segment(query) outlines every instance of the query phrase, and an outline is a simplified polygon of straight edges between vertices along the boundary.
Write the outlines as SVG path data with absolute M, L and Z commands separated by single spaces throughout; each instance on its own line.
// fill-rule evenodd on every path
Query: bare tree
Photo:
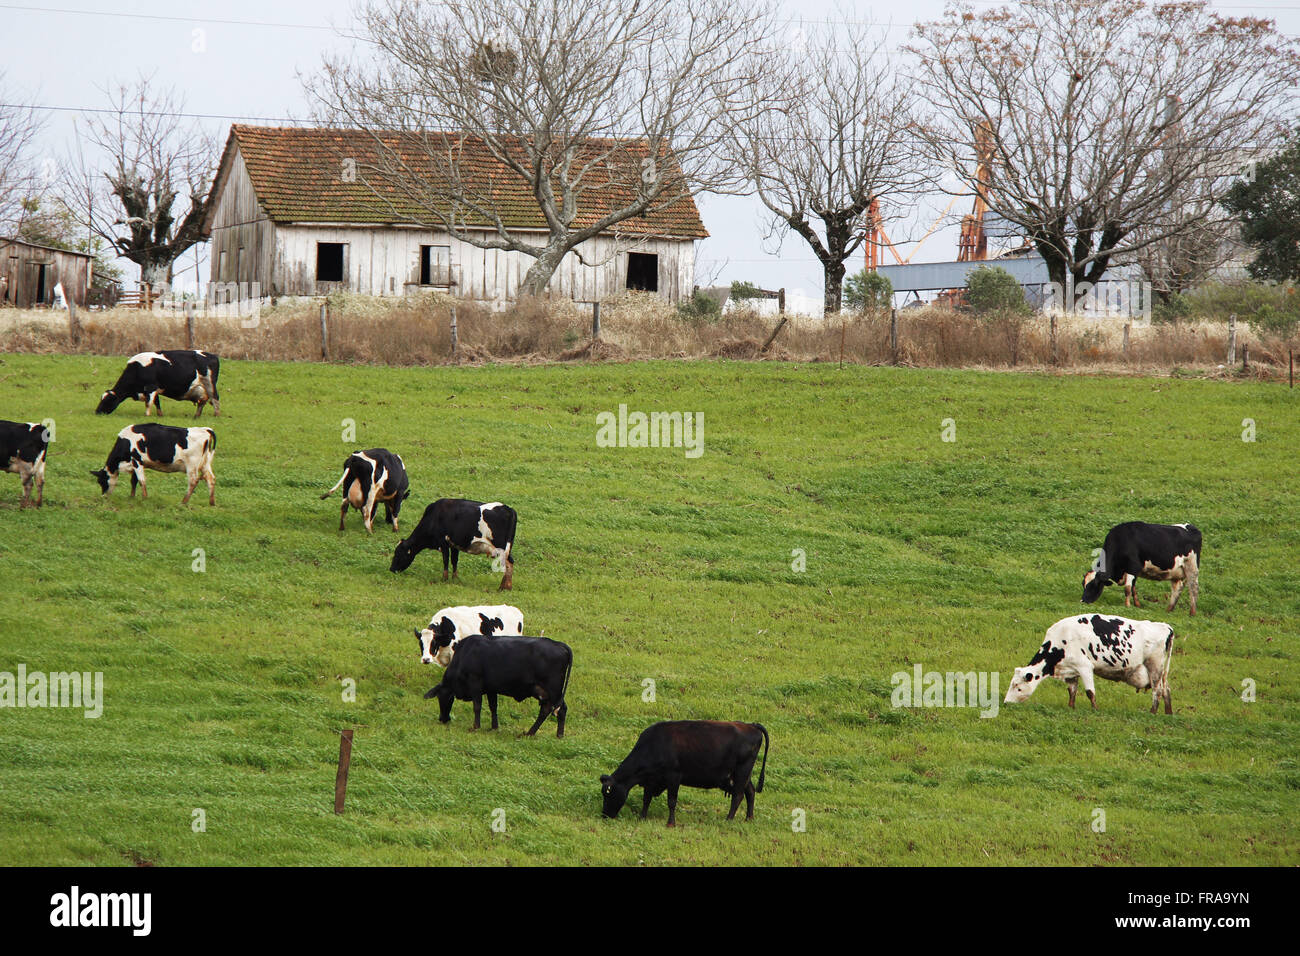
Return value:
M 41 174 L 32 156 L 33 149 L 44 124 L 43 119 L 35 108 L 19 104 L 3 105 L 19 98 L 10 93 L 4 81 L 4 75 L 0 72 L 0 235 L 17 234 L 20 230 L 29 201 L 39 189 Z
M 142 281 L 152 286 L 171 281 L 174 262 L 202 237 L 201 229 L 218 155 L 218 141 L 200 125 L 183 117 L 184 100 L 171 90 L 155 91 L 149 78 L 142 77 L 133 85 L 121 85 L 109 94 L 113 112 L 89 118 L 84 128 L 90 147 L 90 156 L 79 155 L 68 165 L 62 199 L 83 226 L 107 242 L 115 254 L 138 264 Z
M 925 128 L 934 159 L 954 168 L 967 189 L 984 191 L 976 176 L 976 130 L 986 123 L 993 135 L 993 171 L 986 198 L 991 210 L 1019 228 L 1045 260 L 1051 280 L 1063 287 L 1097 282 L 1116 258 L 1130 258 L 1155 243 L 1191 235 L 1217 215 L 1213 204 L 1184 202 L 1197 181 L 1217 196 L 1223 156 L 1269 145 L 1281 134 L 1289 90 L 1300 76 L 1296 45 L 1262 18 L 1222 18 L 1201 1 L 1150 5 L 1140 0 L 1025 0 L 1015 7 L 977 12 L 954 6 L 938 21 L 916 25 L 913 50 L 920 58 L 920 90 L 938 107 Z
M 370 131 L 374 155 L 357 160 L 357 172 L 399 219 L 442 230 L 478 247 L 520 252 L 536 259 L 521 283 L 525 294 L 542 293 L 563 257 L 585 241 L 636 217 L 651 217 L 698 191 L 734 189 L 744 180 L 726 149 L 727 115 L 752 109 L 770 21 L 769 7 L 714 0 L 487 0 L 474 3 L 427 4 L 412 0 L 368 0 L 359 13 L 359 29 L 374 57 L 369 63 L 327 58 L 320 74 L 305 83 L 318 121 Z M 534 205 L 546 224 L 543 235 L 523 229 L 501 204 L 507 194 Z M 484 159 L 503 171 L 508 183 L 481 174 Z
M 744 157 L 755 191 L 771 215 L 771 234 L 780 240 L 793 231 L 808 244 L 824 268 L 824 310 L 829 314 L 840 311 L 847 261 L 864 242 L 865 217 L 874 199 L 893 205 L 928 182 L 919 139 L 912 130 L 916 109 L 910 81 L 888 58 L 883 36 L 873 36 L 863 25 L 805 25 L 794 31 L 792 44 L 773 60 L 774 108 L 743 117 L 736 125 L 737 150 Z

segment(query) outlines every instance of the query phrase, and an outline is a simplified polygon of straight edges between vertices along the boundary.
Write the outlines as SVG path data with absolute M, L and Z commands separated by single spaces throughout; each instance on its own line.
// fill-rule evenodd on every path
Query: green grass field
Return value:
M 1296 563 L 1300 555 L 1300 393 L 1273 385 L 721 362 L 419 369 L 223 362 L 217 453 L 217 508 L 208 508 L 204 486 L 183 509 L 184 476 L 150 473 L 150 499 L 129 499 L 129 481 L 104 500 L 93 478 L 120 427 L 146 419 L 137 401 L 105 419 L 91 413 L 123 359 L 0 355 L 0 418 L 56 421 L 43 509 L 20 511 L 18 478 L 0 474 L 0 671 L 103 671 L 103 717 L 65 709 L 0 709 L 0 863 L 11 864 L 1154 864 L 1300 864 L 1300 681 Z M 404 455 L 412 485 L 402 530 L 442 495 L 506 501 L 520 513 L 514 593 L 529 631 L 568 642 L 575 653 L 567 737 L 522 738 L 537 705 L 503 700 L 501 731 L 469 733 L 470 704 L 457 703 L 448 727 L 422 697 L 442 671 L 419 663 L 412 631 L 443 605 L 499 602 L 489 560 L 465 556 L 459 584 L 443 584 L 436 552 L 398 576 L 387 571 L 396 535 L 381 525 L 368 537 L 354 512 L 338 533 L 338 499 L 319 501 L 352 449 L 380 445 Z M 1149 715 L 1150 694 L 1101 680 L 1098 712 L 1068 710 L 1060 681 L 984 720 L 974 708 L 892 708 L 891 674 L 912 669 L 999 672 L 1001 693 L 1056 619 L 1079 612 L 1080 581 L 1110 525 L 1126 520 L 1194 521 L 1205 534 L 1199 616 L 1163 610 L 1168 585 L 1143 581 L 1140 617 L 1171 621 L 1178 635 L 1171 673 L 1174 716 Z M 642 823 L 638 789 L 617 821 L 601 819 L 598 775 L 612 771 L 648 724 L 677 717 L 761 721 L 773 742 L 754 823 L 726 822 L 724 794 L 683 788 L 675 831 L 662 796 Z M 596 414 L 629 408 L 704 413 L 704 451 L 596 447 Z M 339 728 L 356 728 L 347 813 L 332 813 Z M 192 406 L 164 401 L 165 423 L 191 424 Z M 1111 587 L 1096 610 L 1124 614 L 1122 592 Z M 806 572 L 791 570 L 795 548 L 806 552 Z M 1256 441 L 1243 442 L 1243 418 L 1255 421 Z M 953 419 L 956 441 L 940 440 L 944 419 Z

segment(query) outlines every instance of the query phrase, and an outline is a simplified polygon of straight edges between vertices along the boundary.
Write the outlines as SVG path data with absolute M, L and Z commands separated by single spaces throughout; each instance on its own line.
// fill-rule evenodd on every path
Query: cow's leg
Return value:
M 488 693 L 487 696 L 490 712 L 491 720 L 491 730 L 498 730 L 498 695 L 495 693 Z
M 482 694 L 476 694 L 473 699 L 473 703 L 474 721 L 471 729 L 476 730 L 480 729 L 481 723 L 481 718 Z
M 45 467 L 45 463 L 44 452 L 35 467 L 35 475 L 37 495 L 36 507 L 41 507 L 43 502 L 43 489 L 45 481 L 44 475 Z
M 530 729 L 526 732 L 525 736 L 533 736 L 544 722 L 547 716 L 549 716 L 551 709 L 548 705 L 547 701 L 543 698 L 540 705 L 538 717 Z
M 1078 678 L 1072 678 L 1066 680 L 1067 689 L 1069 694 L 1068 705 L 1070 709 L 1075 709 L 1076 703 L 1076 698 L 1078 686 Z
M 349 507 L 347 499 L 345 497 L 341 507 L 339 531 L 345 531 L 345 517 Z
M 196 410 L 195 419 L 200 418 L 201 416 L 202 409 L 207 400 L 205 396 L 202 396 L 196 400 Z
M 747 780 L 745 787 L 745 795 L 747 806 L 747 821 L 752 821 L 754 817 L 755 788 L 751 780 Z
M 195 488 L 201 479 L 201 474 L 197 471 L 191 472 L 187 472 L 187 491 L 182 501 L 182 505 L 187 505 Z
M 564 736 L 564 730 L 565 720 L 567 713 L 567 703 L 562 702 L 560 706 L 556 711 L 558 725 L 557 738 Z
M 1195 617 L 1199 590 L 1199 563 L 1195 551 L 1189 553 L 1185 562 L 1184 571 L 1189 593 L 1190 615 Z
M 1175 608 L 1184 586 L 1184 579 L 1173 579 L 1171 582 L 1171 594 L 1166 610 L 1172 612 Z
M 498 590 L 512 590 L 513 562 L 508 550 L 505 554 L 505 573 Z
M 31 507 L 31 495 L 33 483 L 34 470 L 26 468 L 20 460 L 18 464 L 20 471 L 22 487 L 22 495 L 20 501 L 20 510 Z
M 133 467 L 131 474 L 131 488 L 130 497 L 134 498 L 136 494 L 138 484 L 140 483 L 134 468 Z
M 667 826 L 672 827 L 676 827 L 675 818 L 675 811 L 677 803 L 679 785 L 679 781 L 675 779 L 667 786 L 668 798 L 669 816 Z
M 1094 678 L 1091 669 L 1081 672 L 1080 677 L 1084 690 L 1094 710 L 1098 709 L 1096 704 Z
M 448 580 L 449 553 L 449 547 L 444 541 L 440 546 L 443 563 L 443 580 L 444 582 Z
M 648 810 L 655 794 L 654 794 L 649 786 L 645 785 L 643 788 L 643 807 L 641 813 L 641 819 L 645 820 L 648 816 Z
M 371 488 L 363 507 L 363 514 L 364 522 L 367 532 L 373 534 L 373 520 L 377 507 L 376 495 L 378 490 L 377 485 L 372 484 Z
M 738 786 L 733 786 L 731 792 L 731 802 L 729 811 L 726 819 L 733 820 L 744 795 L 744 789 Z
M 209 489 L 209 500 L 210 506 L 215 506 L 215 476 L 208 462 L 204 467 L 203 477 Z
M 450 546 L 451 556 L 451 564 L 452 572 L 451 576 L 453 581 L 458 580 L 458 567 L 459 549 Z

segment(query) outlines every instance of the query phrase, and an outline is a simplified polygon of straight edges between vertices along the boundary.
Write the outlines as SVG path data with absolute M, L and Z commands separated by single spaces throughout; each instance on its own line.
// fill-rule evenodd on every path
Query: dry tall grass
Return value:
M 591 343 L 591 308 L 560 300 L 526 300 L 500 312 L 483 303 L 440 296 L 406 299 L 336 296 L 329 299 L 329 359 L 336 362 L 403 366 L 486 361 L 552 361 L 711 357 L 805 361 L 944 367 L 1016 368 L 1167 373 L 1179 367 L 1235 375 L 1240 369 L 1225 370 L 1228 333 L 1226 323 L 1133 327 L 1126 353 L 1120 320 L 1058 319 L 1054 347 L 1047 317 L 985 319 L 936 308 L 900 312 L 897 355 L 891 350 L 888 314 L 843 316 L 827 320 L 792 317 L 766 353 L 759 354 L 777 320 L 737 311 L 708 320 L 684 319 L 672 305 L 647 294 L 628 294 L 601 305 L 602 341 Z M 81 335 L 73 343 L 66 313 L 43 310 L 0 310 L 0 352 L 128 354 L 187 345 L 185 316 L 120 310 L 81 314 Z M 198 316 L 194 322 L 194 345 L 231 358 L 296 361 L 321 360 L 319 301 L 296 301 L 261 310 L 257 320 Z M 1252 377 L 1285 375 L 1288 348 L 1300 349 L 1300 343 L 1256 334 L 1244 325 L 1238 327 L 1238 364 L 1248 348 Z M 450 328 L 451 309 L 455 308 L 459 348 L 453 355 Z

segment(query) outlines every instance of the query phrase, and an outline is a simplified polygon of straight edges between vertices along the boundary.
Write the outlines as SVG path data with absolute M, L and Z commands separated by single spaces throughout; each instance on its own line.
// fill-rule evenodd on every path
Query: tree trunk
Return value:
M 556 270 L 569 250 L 567 246 L 561 245 L 553 241 L 534 262 L 525 275 L 520 287 L 520 295 L 537 296 L 543 295 Z

